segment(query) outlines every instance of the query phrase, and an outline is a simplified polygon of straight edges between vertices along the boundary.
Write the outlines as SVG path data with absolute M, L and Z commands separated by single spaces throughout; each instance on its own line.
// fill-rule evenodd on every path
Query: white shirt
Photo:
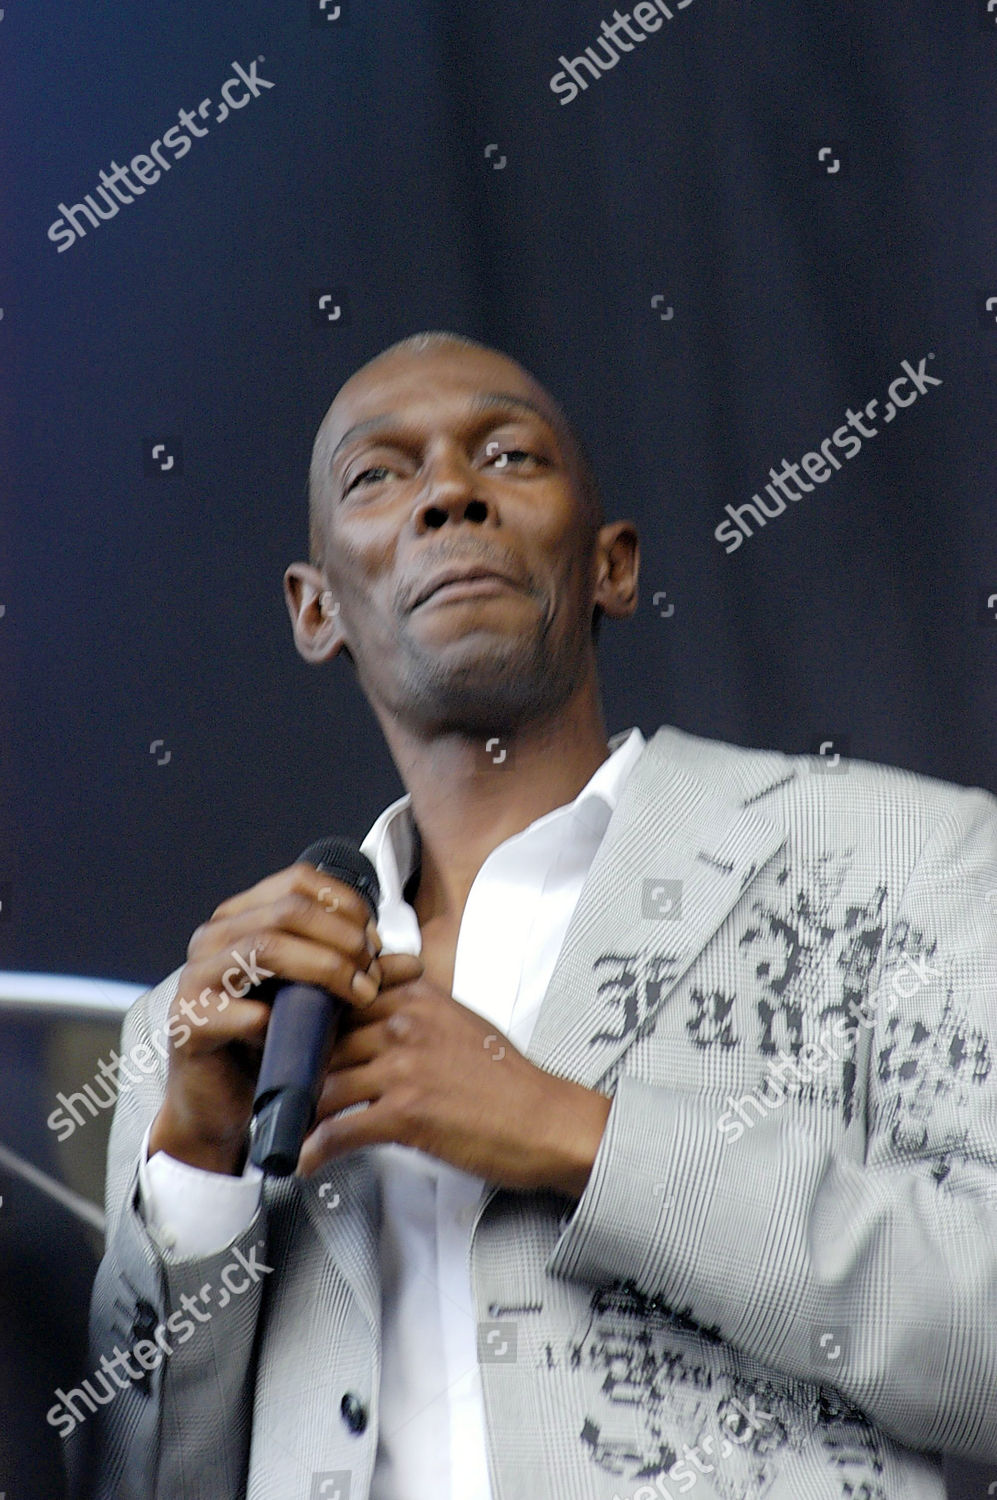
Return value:
M 378 1446 L 370 1500 L 492 1500 L 486 1462 L 486 1441 L 469 1262 L 470 1228 L 485 1181 L 413 1148 L 388 1143 L 371 1151 L 382 1193 L 382 1364 Z M 626 779 L 646 744 L 638 727 L 611 737 L 611 752 L 573 802 L 552 810 L 497 846 L 484 861 L 468 894 L 456 944 L 453 995 L 525 1051 L 584 880 Z M 143 1211 L 155 1238 L 178 1257 L 204 1256 L 225 1248 L 249 1224 L 259 1205 L 261 1173 L 248 1163 L 242 1178 L 201 1171 L 159 1152 L 146 1162 L 149 1131 L 145 1132 L 139 1178 Z M 383 810 L 360 845 L 377 870 L 380 888 L 377 926 L 385 952 L 421 952 L 421 935 L 415 911 L 401 894 L 414 868 L 416 841 L 408 793 Z

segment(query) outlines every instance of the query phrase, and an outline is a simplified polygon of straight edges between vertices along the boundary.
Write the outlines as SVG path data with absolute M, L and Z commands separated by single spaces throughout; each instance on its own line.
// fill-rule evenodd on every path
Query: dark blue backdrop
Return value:
M 306 5 L 80 7 L 13 2 L 0 25 L 7 160 L 2 339 L 13 447 L 0 595 L 10 817 L 3 833 L 0 965 L 153 981 L 182 959 L 188 934 L 222 898 L 288 861 L 319 832 L 363 831 L 400 784 L 344 658 L 317 672 L 295 657 L 279 582 L 286 562 L 306 554 L 305 472 L 313 431 L 341 380 L 392 339 L 422 327 L 454 327 L 510 351 L 562 397 L 592 449 L 611 517 L 632 515 L 644 540 L 638 617 L 602 632 L 608 728 L 671 722 L 697 733 L 798 751 L 847 735 L 851 754 L 997 789 L 997 609 L 978 613 L 997 585 L 993 435 L 997 374 L 995 210 L 997 23 L 982 0 L 912 0 L 902 8 L 841 6 L 838 0 L 692 0 L 567 104 L 549 81 L 596 41 L 609 10 L 597 4 L 343 3 L 337 22 Z M 869 439 L 822 482 L 727 554 L 714 529 L 769 480 L 833 434 L 928 353 L 934 385 Z M 49 226 L 155 141 L 169 168 L 116 213 L 67 245 Z M 234 62 L 257 83 L 227 90 L 234 106 L 219 120 Z M 317 296 L 328 290 L 341 316 L 319 326 Z M 205 135 L 183 131 L 181 109 Z
M 422 327 L 456 328 L 509 351 L 545 381 L 579 423 L 604 485 L 608 517 L 633 516 L 643 536 L 642 604 L 634 621 L 602 630 L 607 728 L 672 722 L 695 733 L 800 752 L 827 740 L 850 754 L 997 790 L 997 606 L 993 443 L 997 341 L 997 21 L 985 0 L 907 0 L 903 7 L 822 0 L 672 0 L 670 17 L 575 97 L 550 79 L 597 40 L 610 8 L 590 0 L 492 6 L 461 0 L 292 4 L 79 6 L 10 0 L 0 21 L 0 130 L 4 146 L 0 421 L 6 434 L 0 567 L 0 966 L 154 981 L 182 960 L 190 932 L 222 898 L 288 861 L 318 833 L 363 831 L 401 785 L 345 659 L 316 672 L 296 658 L 280 590 L 284 565 L 306 554 L 305 476 L 312 434 L 341 380 L 390 341 Z M 839 465 L 727 551 L 714 530 L 765 486 L 771 472 L 824 446 Z M 92 226 L 74 206 L 135 157 L 136 186 Z M 888 390 L 905 363 L 939 381 L 884 422 Z M 856 420 L 877 428 L 849 457 Z

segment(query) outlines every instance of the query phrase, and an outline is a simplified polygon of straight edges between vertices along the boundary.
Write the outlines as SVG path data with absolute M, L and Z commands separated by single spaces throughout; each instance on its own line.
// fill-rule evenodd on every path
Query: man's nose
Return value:
M 465 519 L 480 522 L 488 517 L 491 506 L 482 486 L 480 473 L 458 449 L 449 447 L 427 460 L 423 486 L 419 496 L 417 520 L 420 526 L 437 527 L 445 522 Z

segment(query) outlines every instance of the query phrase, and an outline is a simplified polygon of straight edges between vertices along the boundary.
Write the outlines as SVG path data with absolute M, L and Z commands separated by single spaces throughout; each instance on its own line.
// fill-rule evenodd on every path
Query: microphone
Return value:
M 250 1160 L 266 1174 L 286 1177 L 294 1172 L 304 1138 L 310 1129 L 345 1002 L 319 986 L 271 979 L 265 983 L 274 996 L 254 1102 L 250 1131 Z M 353 888 L 365 899 L 376 921 L 380 891 L 375 866 L 349 837 L 330 837 L 313 842 L 296 861 L 311 864 Z

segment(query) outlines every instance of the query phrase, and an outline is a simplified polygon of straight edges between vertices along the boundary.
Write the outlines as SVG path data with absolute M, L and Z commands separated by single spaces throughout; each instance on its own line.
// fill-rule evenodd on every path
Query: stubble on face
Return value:
M 572 640 L 557 640 L 551 631 L 548 609 L 538 609 L 534 629 L 501 635 L 494 631 L 469 629 L 467 636 L 442 648 L 429 649 L 403 626 L 398 641 L 398 671 L 396 675 L 398 710 L 412 726 L 425 734 L 451 732 L 477 738 L 487 734 L 511 735 L 525 723 L 538 723 L 555 716 L 581 686 L 585 670 L 584 654 L 572 648 Z

